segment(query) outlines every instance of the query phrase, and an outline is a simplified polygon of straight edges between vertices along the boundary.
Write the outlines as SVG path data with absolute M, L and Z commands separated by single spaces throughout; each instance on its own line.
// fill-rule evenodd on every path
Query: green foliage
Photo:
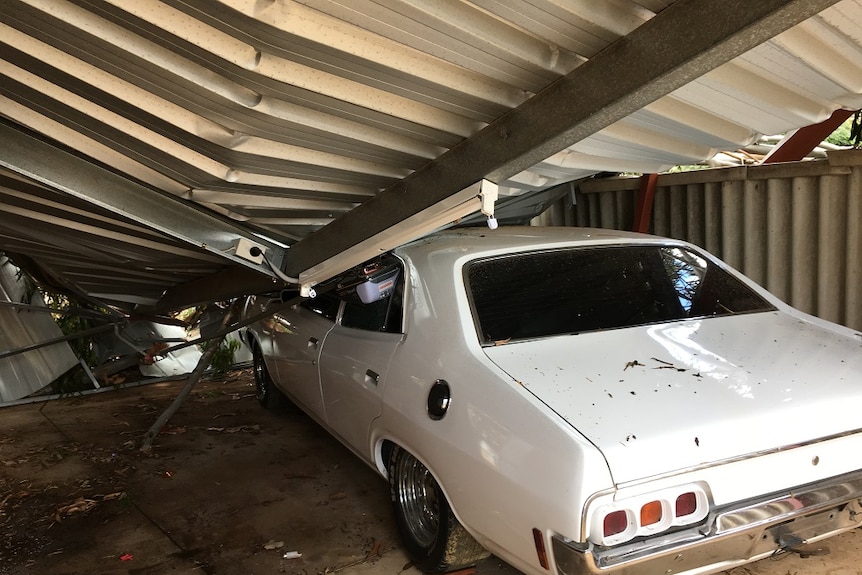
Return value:
M 200 320 L 202 314 L 206 308 L 191 307 L 180 311 L 181 312 L 176 313 L 175 318 L 186 323 L 188 326 L 196 325 Z
M 678 165 L 671 168 L 666 173 L 674 173 L 696 171 L 704 170 L 712 168 L 711 166 L 704 164 L 696 164 L 692 165 Z
M 859 131 L 862 126 L 862 114 L 856 112 L 853 116 L 841 124 L 825 141 L 829 143 L 840 146 L 851 146 L 860 147 L 860 140 L 862 140 L 862 132 Z
M 60 312 L 52 315 L 64 335 L 70 335 L 96 327 L 100 324 L 95 318 L 69 313 L 71 307 L 105 313 L 104 310 L 86 302 L 77 301 L 67 295 L 49 294 L 43 294 L 46 304 L 51 308 Z M 92 388 L 92 383 L 82 367 L 79 365 L 72 368 L 56 379 L 52 385 L 52 392 L 59 394 L 72 393 Z M 98 361 L 92 337 L 80 337 L 69 340 L 68 343 L 75 355 L 89 366 L 95 366 Z
M 234 357 L 236 350 L 240 348 L 240 343 L 234 339 L 223 339 L 214 353 L 210 366 L 213 372 L 213 376 L 218 378 L 223 377 L 234 366 Z M 215 342 L 212 340 L 202 343 L 202 348 L 206 349 Z
M 834 145 L 843 146 L 848 146 L 852 145 L 850 139 L 850 133 L 852 117 L 841 124 L 831 135 L 827 137 L 826 142 Z

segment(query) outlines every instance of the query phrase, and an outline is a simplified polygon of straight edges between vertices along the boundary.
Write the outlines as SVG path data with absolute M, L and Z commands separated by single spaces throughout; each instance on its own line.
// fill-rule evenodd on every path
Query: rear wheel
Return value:
M 287 399 L 275 385 L 269 373 L 263 358 L 262 352 L 259 345 L 255 344 L 253 354 L 253 369 L 256 392 L 256 396 L 261 405 L 268 409 L 277 409 L 283 407 L 287 404 Z
M 390 456 L 388 471 L 391 495 L 397 526 L 407 553 L 418 568 L 427 573 L 442 573 L 474 564 L 490 554 L 464 529 L 455 517 L 440 487 L 427 468 L 410 453 L 396 446 Z

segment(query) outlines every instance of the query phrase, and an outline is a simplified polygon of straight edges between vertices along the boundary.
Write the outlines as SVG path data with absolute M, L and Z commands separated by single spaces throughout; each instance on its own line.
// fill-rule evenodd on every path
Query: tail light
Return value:
M 664 510 L 665 504 L 659 500 L 654 500 L 643 505 L 640 510 L 640 525 L 644 527 L 652 526 L 657 524 L 661 524 L 663 520 L 667 515 Z
M 684 518 L 696 512 L 697 510 L 697 495 L 693 492 L 687 492 L 678 496 L 675 503 L 675 515 L 679 518 Z
M 593 512 L 591 526 L 591 540 L 599 545 L 608 546 L 624 543 L 640 536 L 652 535 L 666 531 L 672 527 L 690 525 L 701 521 L 709 514 L 709 499 L 704 489 L 695 483 L 603 505 Z
M 622 509 L 624 510 L 620 510 L 612 511 L 604 517 L 603 525 L 603 529 L 605 536 L 613 536 L 625 532 L 633 522 L 629 519 L 630 511 Z

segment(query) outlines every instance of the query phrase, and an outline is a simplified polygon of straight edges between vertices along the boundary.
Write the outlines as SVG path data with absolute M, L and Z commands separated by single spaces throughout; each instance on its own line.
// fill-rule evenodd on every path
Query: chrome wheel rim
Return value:
M 423 547 L 428 548 L 435 542 L 439 528 L 440 514 L 437 483 L 424 465 L 404 451 L 399 458 L 396 470 L 396 476 L 397 499 L 407 526 L 414 540 Z

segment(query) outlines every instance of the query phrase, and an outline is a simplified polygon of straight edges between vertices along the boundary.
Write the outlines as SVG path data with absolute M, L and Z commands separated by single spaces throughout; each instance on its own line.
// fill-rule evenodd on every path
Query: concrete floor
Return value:
M 399 547 L 385 482 L 296 409 L 273 413 L 261 409 L 254 398 L 250 371 L 233 373 L 227 381 L 201 382 L 156 442 L 152 455 L 144 455 L 137 449 L 142 435 L 178 392 L 182 383 L 156 384 L 90 396 L 0 409 L 0 574 L 237 575 L 303 574 L 418 575 Z M 862 533 L 856 530 L 829 541 L 831 555 L 804 559 L 790 555 L 731 570 L 731 575 L 862 575 Z M 518 572 L 493 557 L 476 566 L 477 575 L 514 575 Z M 298 559 L 284 559 L 289 550 L 303 554 Z

